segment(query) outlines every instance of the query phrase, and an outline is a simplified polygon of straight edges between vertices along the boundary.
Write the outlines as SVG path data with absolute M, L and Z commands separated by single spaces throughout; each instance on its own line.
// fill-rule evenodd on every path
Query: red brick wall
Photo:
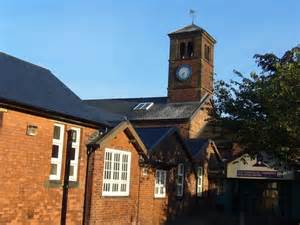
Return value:
M 192 33 L 188 34 L 180 35 L 171 38 L 170 43 L 169 69 L 168 86 L 168 100 L 171 102 L 199 101 L 206 92 L 212 92 L 213 82 L 214 48 L 214 44 L 208 37 L 205 33 Z M 190 78 L 184 81 L 179 81 L 176 76 L 176 71 L 178 67 L 183 64 L 186 64 L 192 66 L 192 74 Z M 184 42 L 186 43 L 191 42 L 195 43 L 194 44 L 194 56 L 187 58 L 181 59 L 179 55 L 180 43 Z M 210 46 L 210 61 L 207 61 L 204 56 L 205 56 L 205 45 Z
M 139 156 L 133 144 L 130 143 L 128 137 L 124 132 L 120 132 L 111 140 L 107 143 L 96 150 L 94 157 L 93 176 L 91 197 L 90 220 L 89 225 L 99 224 L 104 225 L 109 225 L 136 224 L 138 214 L 138 203 L 139 181 Z M 130 189 L 129 196 L 125 197 L 106 197 L 102 196 L 103 175 L 104 155 L 105 148 L 109 148 L 131 152 Z
M 196 190 L 195 178 L 192 166 L 181 144 L 175 134 L 167 138 L 154 149 L 153 158 L 162 160 L 162 161 L 176 164 L 180 163 L 184 163 L 185 167 L 185 173 L 184 192 L 183 197 L 176 197 L 176 184 L 177 166 L 170 168 L 167 172 L 167 177 L 166 198 L 154 198 L 155 176 L 156 168 L 149 168 L 148 175 L 142 175 L 140 205 L 140 224 L 146 224 L 153 225 L 162 224 L 166 221 L 171 220 L 189 211 L 192 207 L 194 203 Z
M 53 185 L 49 184 L 50 162 L 52 147 L 53 125 L 57 123 L 65 124 L 65 131 L 70 127 L 80 127 L 80 126 L 68 124 L 12 110 L 9 110 L 3 114 L 3 120 L 0 129 L 0 160 L 2 164 L 0 172 L 0 181 L 1 185 L 0 192 L 0 224 L 40 224 L 55 225 L 59 224 L 60 218 L 62 191 L 61 185 Z M 81 224 L 85 178 L 86 149 L 85 144 L 86 140 L 93 130 L 91 129 L 82 127 L 81 132 L 81 143 L 79 160 L 78 181 L 73 187 L 69 189 L 69 196 L 67 220 L 70 225 Z M 26 129 L 28 124 L 33 124 L 38 126 L 38 132 L 36 136 L 30 136 L 26 135 Z M 66 145 L 64 145 L 63 160 L 64 161 Z M 63 178 L 64 171 L 61 172 Z M 66 134 L 64 140 L 67 140 Z
M 154 225 L 163 224 L 166 220 L 167 218 L 168 208 L 167 209 L 168 200 L 167 196 L 164 198 L 154 198 L 155 178 L 155 173 L 156 169 L 154 168 L 148 168 L 148 172 L 146 176 L 142 174 L 141 179 L 140 205 L 139 214 L 139 221 L 141 225 Z M 167 171 L 167 178 L 168 180 L 170 176 L 168 172 Z M 167 194 L 169 190 L 167 187 Z

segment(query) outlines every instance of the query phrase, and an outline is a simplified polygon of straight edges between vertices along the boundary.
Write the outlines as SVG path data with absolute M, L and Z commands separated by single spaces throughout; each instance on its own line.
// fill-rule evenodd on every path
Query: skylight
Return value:
M 144 103 L 140 103 L 135 106 L 133 110 L 148 110 L 155 104 L 152 102 L 142 102 Z

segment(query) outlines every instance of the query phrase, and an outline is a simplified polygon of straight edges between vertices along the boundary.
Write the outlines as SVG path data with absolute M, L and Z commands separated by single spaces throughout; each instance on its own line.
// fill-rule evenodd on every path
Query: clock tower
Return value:
M 168 102 L 178 102 L 199 101 L 207 93 L 212 93 L 213 89 L 213 83 L 214 51 L 214 45 L 216 42 L 214 38 L 203 29 L 193 24 L 190 25 L 169 34 L 170 40 L 169 70 L 168 85 Z

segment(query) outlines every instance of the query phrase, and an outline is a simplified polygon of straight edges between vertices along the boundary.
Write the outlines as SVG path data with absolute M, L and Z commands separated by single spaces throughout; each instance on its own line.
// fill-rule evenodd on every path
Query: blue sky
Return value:
M 138 97 L 145 96 L 166 96 L 168 65 L 169 43 L 167 33 L 191 23 L 191 18 L 187 15 L 190 8 L 195 9 L 197 13 L 196 23 L 208 31 L 218 41 L 215 51 L 215 70 L 218 79 L 233 79 L 233 68 L 247 74 L 256 68 L 252 57 L 256 53 L 272 52 L 281 55 L 286 50 L 300 43 L 300 0 L 253 0 L 249 1 L 233 0 L 134 0 L 119 1 L 65 0 L 28 0 L 24 1 L 14 0 L 5 1 L 0 0 L 0 51 L 7 53 L 50 69 L 53 73 L 82 98 Z

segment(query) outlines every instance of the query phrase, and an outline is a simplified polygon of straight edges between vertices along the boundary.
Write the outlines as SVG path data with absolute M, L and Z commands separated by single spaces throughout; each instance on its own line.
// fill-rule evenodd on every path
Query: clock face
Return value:
M 191 66 L 183 64 L 184 65 L 180 65 L 177 69 L 176 72 L 176 76 L 180 81 L 184 81 L 188 79 L 191 76 L 192 72 Z

